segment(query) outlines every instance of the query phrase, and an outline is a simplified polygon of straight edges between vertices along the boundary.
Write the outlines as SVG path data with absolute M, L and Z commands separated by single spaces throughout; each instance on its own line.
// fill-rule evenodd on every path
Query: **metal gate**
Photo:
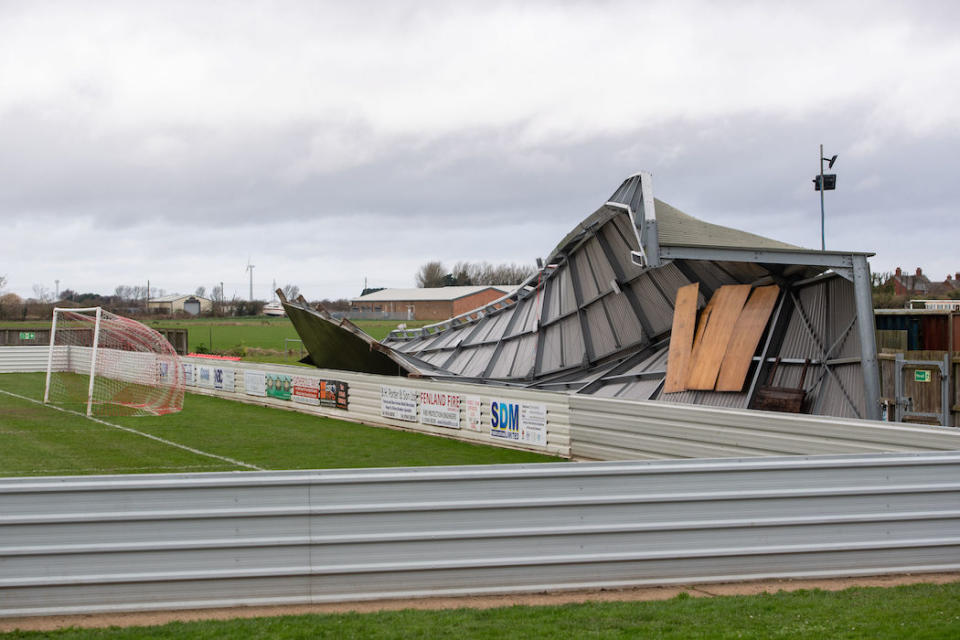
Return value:
M 941 360 L 906 360 L 902 353 L 896 355 L 894 376 L 895 384 L 895 420 L 902 423 L 907 417 L 936 419 L 941 426 L 951 426 L 950 368 L 951 360 L 949 353 Z

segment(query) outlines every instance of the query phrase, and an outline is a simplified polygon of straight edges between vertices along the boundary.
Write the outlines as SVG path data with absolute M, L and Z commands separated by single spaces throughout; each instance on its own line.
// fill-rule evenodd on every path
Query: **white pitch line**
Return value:
M 103 425 L 131 433 L 171 446 L 185 450 L 192 453 L 216 459 L 240 466 L 259 471 L 265 471 L 266 469 L 227 457 L 206 452 L 131 428 L 107 422 L 98 418 L 90 417 L 82 413 L 44 403 L 35 399 L 24 396 L 0 389 L 0 393 L 31 402 L 49 408 L 81 417 Z

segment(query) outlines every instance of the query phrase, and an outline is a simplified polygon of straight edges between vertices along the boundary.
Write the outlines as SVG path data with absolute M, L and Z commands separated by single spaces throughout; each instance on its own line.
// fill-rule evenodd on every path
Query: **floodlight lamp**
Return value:
M 834 154 L 831 158 L 821 158 L 824 160 L 828 161 L 828 168 L 832 168 L 837 159 L 838 155 Z

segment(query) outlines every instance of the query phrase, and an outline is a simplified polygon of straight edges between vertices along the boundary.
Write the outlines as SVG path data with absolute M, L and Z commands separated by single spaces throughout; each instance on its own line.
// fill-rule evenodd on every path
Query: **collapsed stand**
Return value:
M 54 308 L 43 402 L 57 405 L 92 416 L 121 416 L 160 415 L 180 411 L 183 403 L 184 377 L 179 357 L 170 343 L 158 332 L 136 321 L 94 307 L 78 309 Z

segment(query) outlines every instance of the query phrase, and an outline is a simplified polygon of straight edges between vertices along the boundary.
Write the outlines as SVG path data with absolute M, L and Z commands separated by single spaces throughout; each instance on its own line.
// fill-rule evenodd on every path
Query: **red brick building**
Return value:
M 905 275 L 900 267 L 897 267 L 893 276 L 884 283 L 886 285 L 892 285 L 894 289 L 894 294 L 900 296 L 918 296 L 925 297 L 931 293 L 932 282 L 922 273 L 922 268 L 917 266 L 915 275 Z
M 407 319 L 416 320 L 445 320 L 467 312 L 493 301 L 503 296 L 515 287 L 500 285 L 485 285 L 483 286 L 456 286 L 433 288 L 393 289 L 383 289 L 351 300 L 351 311 L 396 314 L 406 314 Z
M 953 275 L 948 274 L 942 283 L 936 283 L 932 286 L 931 293 L 938 296 L 945 296 L 949 295 L 955 291 L 960 290 L 960 272 L 958 272 Z

